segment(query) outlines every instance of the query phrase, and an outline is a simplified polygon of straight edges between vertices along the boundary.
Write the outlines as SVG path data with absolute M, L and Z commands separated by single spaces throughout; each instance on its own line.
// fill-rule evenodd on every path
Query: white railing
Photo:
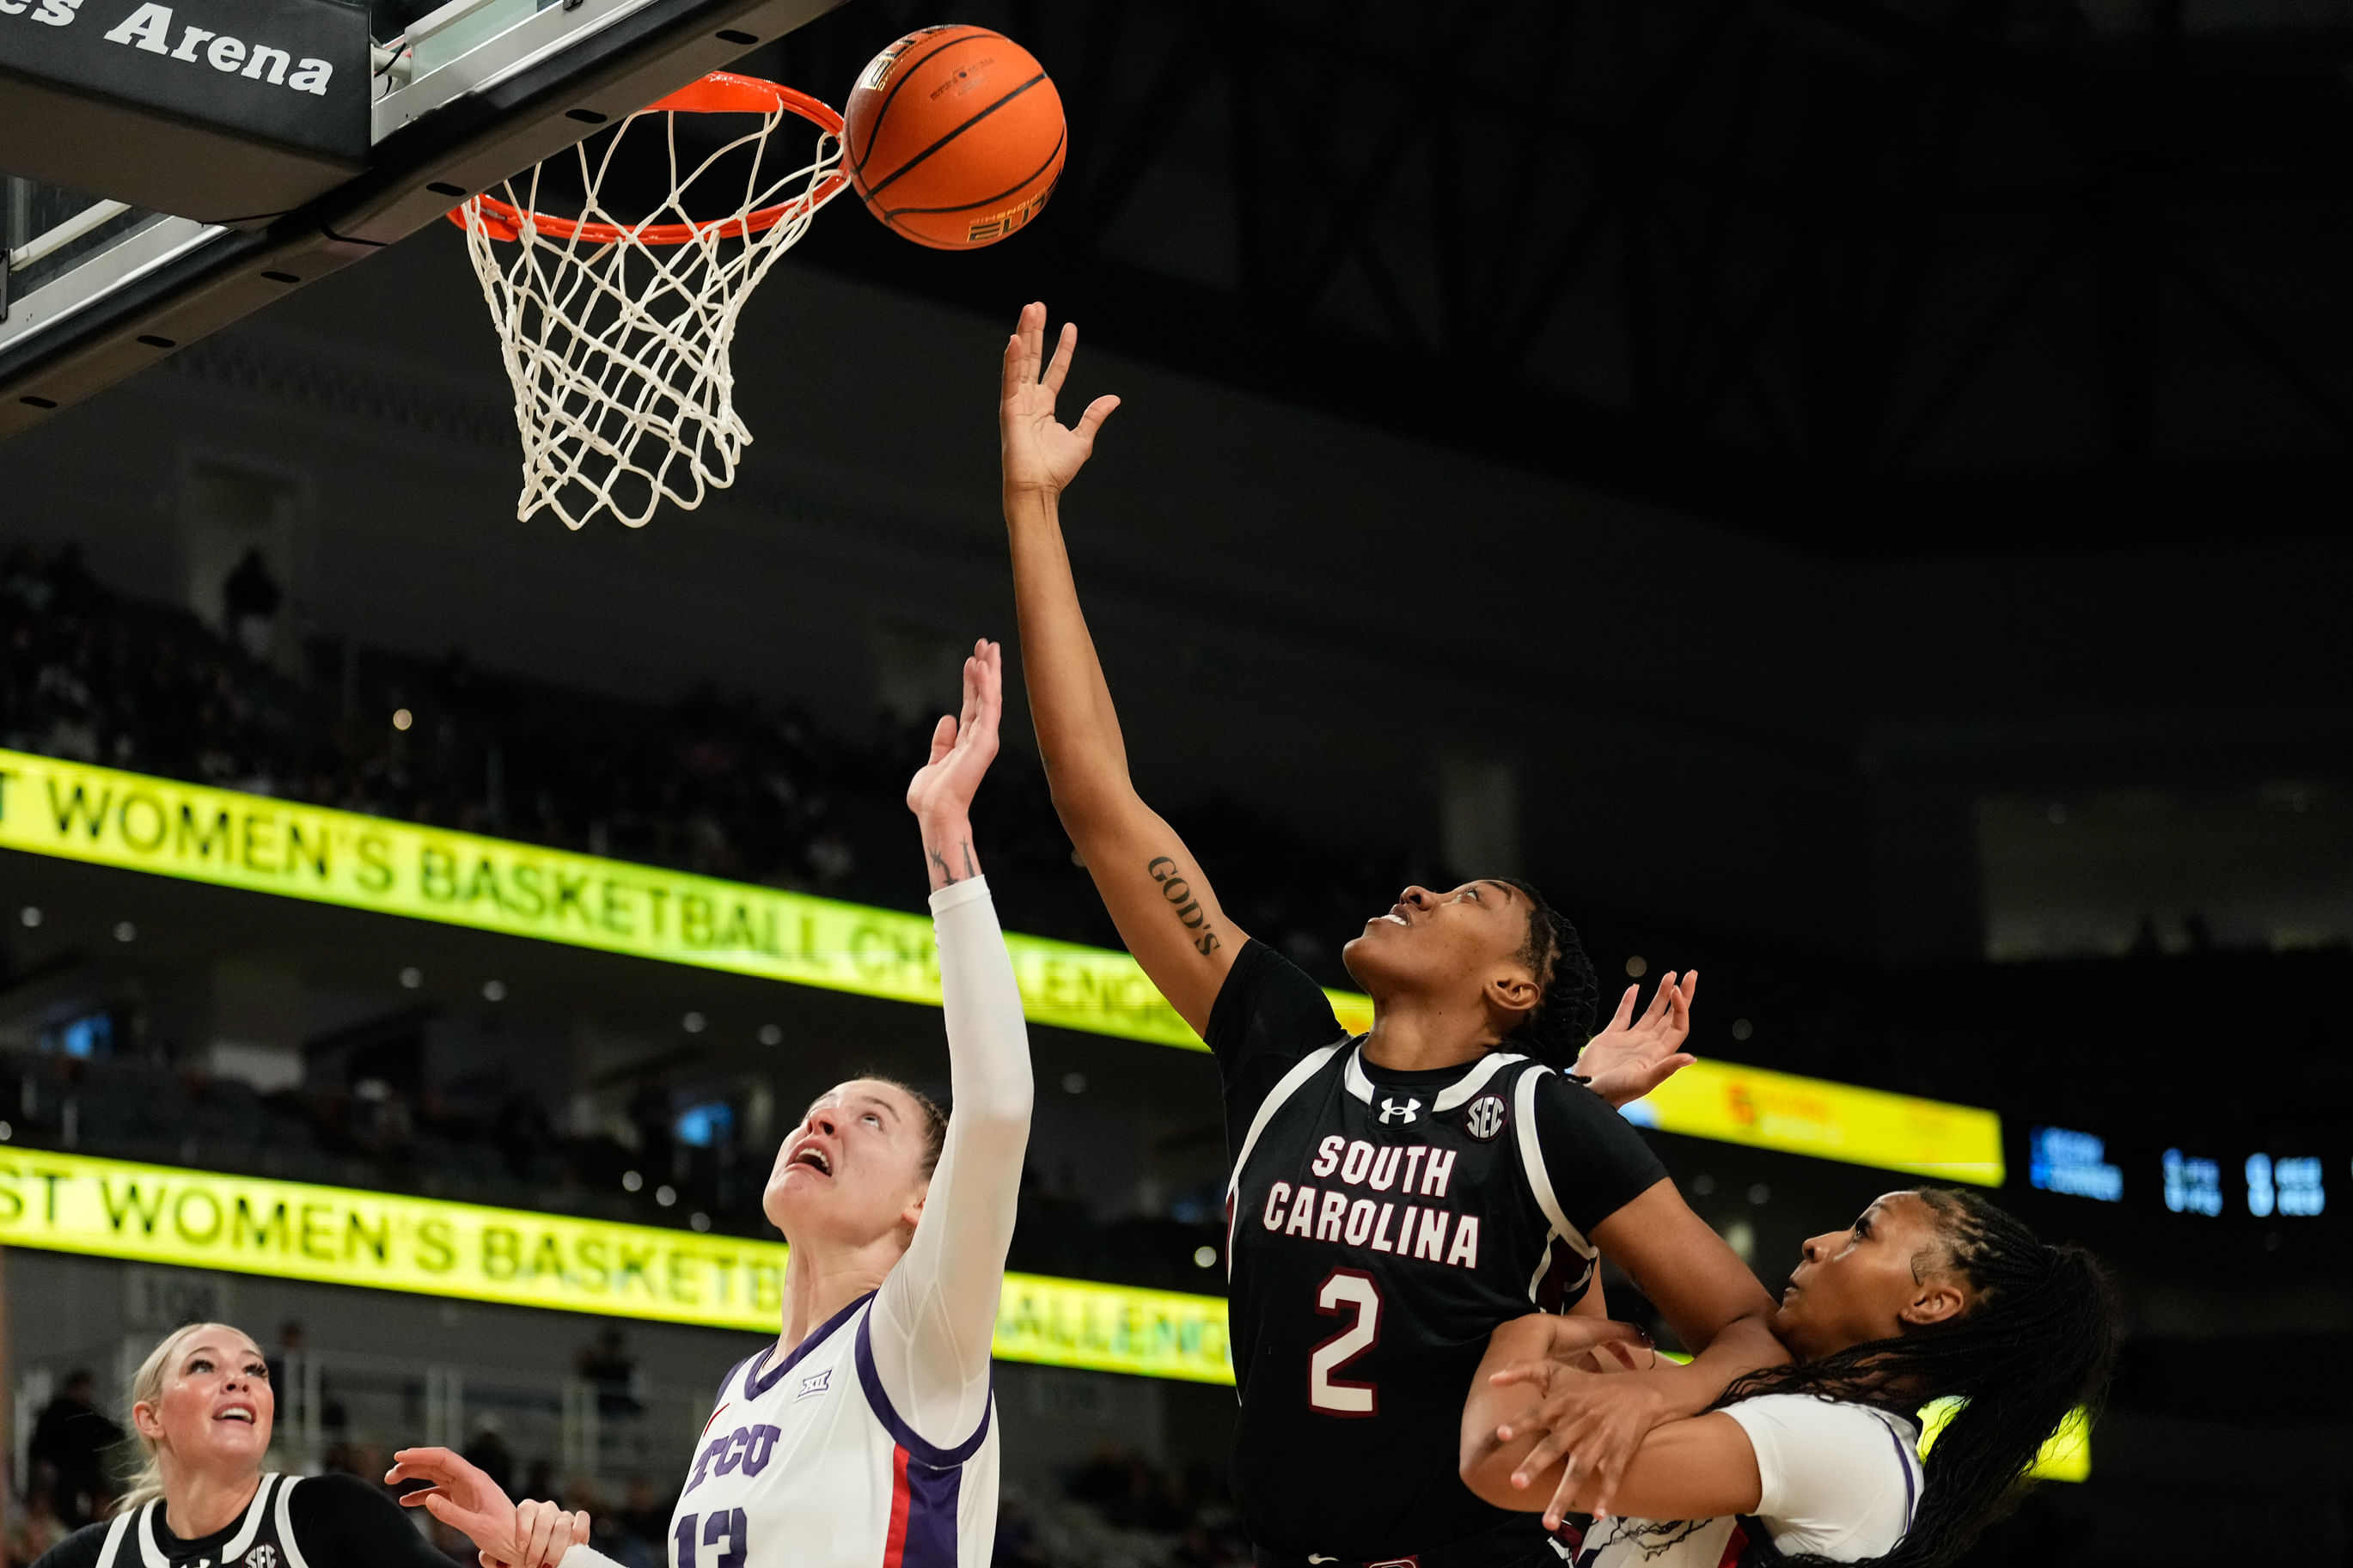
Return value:
M 562 1374 L 336 1350 L 271 1358 L 276 1374 L 275 1464 L 306 1472 L 322 1469 L 339 1446 L 355 1458 L 384 1459 L 399 1447 L 432 1444 L 463 1450 L 484 1431 L 495 1431 L 515 1461 L 513 1484 L 522 1487 L 533 1463 L 546 1460 L 561 1483 L 620 1488 L 638 1476 L 659 1483 L 684 1466 L 712 1407 L 709 1391 L 661 1384 L 638 1375 L 624 1387 Z M 39 1413 L 63 1378 L 66 1363 L 20 1366 L 12 1396 L 16 1445 L 10 1479 L 19 1489 L 25 1479 L 24 1447 Z M 140 1334 L 71 1364 L 111 1367 L 117 1419 L 136 1367 L 153 1345 L 153 1334 Z

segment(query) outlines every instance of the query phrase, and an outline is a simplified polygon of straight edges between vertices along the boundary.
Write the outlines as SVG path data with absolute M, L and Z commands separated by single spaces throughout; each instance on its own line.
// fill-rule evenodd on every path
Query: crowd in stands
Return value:
M 220 631 L 189 611 L 134 601 L 101 586 L 70 545 L 45 559 L 19 546 L 0 563 L 0 746 L 295 800 L 904 909 L 923 908 L 903 805 L 905 782 L 923 758 L 933 721 L 879 720 L 867 738 L 835 734 L 794 706 L 707 687 L 662 710 L 489 674 L 455 653 L 438 663 L 326 642 L 289 653 L 269 633 L 281 598 L 257 556 L 245 559 L 225 582 Z M 1243 926 L 1282 944 L 1328 984 L 1347 984 L 1330 938 L 1388 905 L 1409 879 L 1433 874 L 1405 851 L 1382 847 L 1315 845 L 1232 805 L 1210 805 L 1177 823 L 1207 861 L 1251 867 L 1246 906 L 1229 901 Z M 976 807 L 997 900 L 1010 928 L 1105 945 L 1117 941 L 1053 813 L 1040 770 L 1015 747 L 1000 759 Z

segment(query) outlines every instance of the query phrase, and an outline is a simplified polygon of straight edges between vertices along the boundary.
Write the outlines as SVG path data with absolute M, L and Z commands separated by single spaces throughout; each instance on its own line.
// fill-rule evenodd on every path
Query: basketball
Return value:
M 996 243 L 1026 226 L 1043 208 L 1063 168 L 1067 133 L 1059 93 L 1032 54 L 1002 35 L 973 26 L 939 26 L 913 32 L 876 55 L 859 77 L 845 110 L 844 157 L 853 187 L 877 218 L 910 240 L 938 249 L 969 249 Z

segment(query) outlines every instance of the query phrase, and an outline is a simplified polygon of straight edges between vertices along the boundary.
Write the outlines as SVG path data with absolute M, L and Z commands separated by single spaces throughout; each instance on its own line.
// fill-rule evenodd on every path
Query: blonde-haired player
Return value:
M 970 837 L 969 803 L 997 747 L 1002 679 L 1000 648 L 983 641 L 965 665 L 962 718 L 944 717 L 908 794 L 929 865 L 950 1058 L 953 1121 L 912 1089 L 885 1079 L 852 1079 L 820 1095 L 778 1151 L 763 1206 L 790 1244 L 779 1340 L 729 1373 L 682 1486 L 669 1540 L 670 1568 L 985 1568 L 992 1549 L 998 1472 L 989 1357 L 1032 1109 L 1032 1077 L 1018 987 Z M 404 1450 L 387 1479 L 434 1483 L 405 1498 L 469 1534 L 492 1562 L 584 1568 L 608 1561 L 586 1546 L 587 1520 L 538 1502 L 514 1506 L 481 1472 L 445 1449 Z
M 263 1470 L 274 1426 L 274 1398 L 266 1362 L 251 1337 L 230 1325 L 199 1321 L 173 1331 L 151 1351 L 132 1379 L 130 1419 L 144 1461 L 110 1520 L 86 1526 L 37 1559 L 35 1568 L 447 1568 L 447 1563 L 374 1487 L 352 1476 L 289 1477 Z

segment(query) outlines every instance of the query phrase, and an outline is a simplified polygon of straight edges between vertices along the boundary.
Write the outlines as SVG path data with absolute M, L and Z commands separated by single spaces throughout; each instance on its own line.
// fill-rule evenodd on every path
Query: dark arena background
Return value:
M 1172 814 L 1241 924 L 1341 991 L 1340 944 L 1409 882 L 1522 872 L 1578 920 L 1605 990 L 1697 966 L 1696 1067 L 1637 1117 L 1696 1209 L 1777 1291 L 1800 1243 L 1923 1172 L 1959 1173 L 2042 1233 L 2096 1248 L 2125 1282 L 2131 1336 L 2108 1408 L 1967 1561 L 2062 1568 L 2353 1560 L 2353 15 L 2343 0 L 975 0 L 951 18 L 898 1 L 494 1 L 374 6 L 346 132 L 263 157 L 251 126 L 196 144 L 186 114 L 92 109 L 79 164 L 38 133 L 26 16 L 0 17 L 0 1342 L 11 1563 L 111 1482 L 77 1399 L 121 1419 L 129 1373 L 161 1331 L 195 1314 L 245 1325 L 276 1361 L 280 1466 L 379 1474 L 392 1447 L 444 1441 L 596 1515 L 608 1555 L 650 1565 L 718 1376 L 760 1344 L 768 1162 L 812 1093 L 870 1066 L 945 1089 L 921 863 L 902 795 L 973 637 L 1013 637 L 992 413 L 1003 337 L 1031 299 L 1086 333 L 1074 392 L 1124 398 L 1064 514 L 1141 791 Z M 636 530 L 512 517 L 520 452 L 505 372 L 450 204 L 723 64 L 842 102 L 865 60 L 912 26 L 945 19 L 1002 29 L 1053 74 L 1069 116 L 1069 162 L 1050 205 L 1004 243 L 958 255 L 909 246 L 841 199 L 761 286 L 734 341 L 735 401 L 754 436 L 734 486 Z M 1008 930 L 1050 940 L 1031 1006 L 1039 1098 L 997 1366 L 1006 1477 L 998 1564 L 1210 1568 L 1248 1561 L 1225 1494 L 1224 1148 L 1214 1067 L 1134 978 L 1050 805 L 1016 680 L 977 827 Z M 433 89 L 427 33 L 461 71 L 514 30 L 613 22 L 404 120 L 385 110 Z M 626 933 L 515 896 L 517 866 L 639 911 Z M 78 1179 L 107 1195 L 79 1221 L 47 1200 Z M 213 184 L 279 196 L 236 212 Z

